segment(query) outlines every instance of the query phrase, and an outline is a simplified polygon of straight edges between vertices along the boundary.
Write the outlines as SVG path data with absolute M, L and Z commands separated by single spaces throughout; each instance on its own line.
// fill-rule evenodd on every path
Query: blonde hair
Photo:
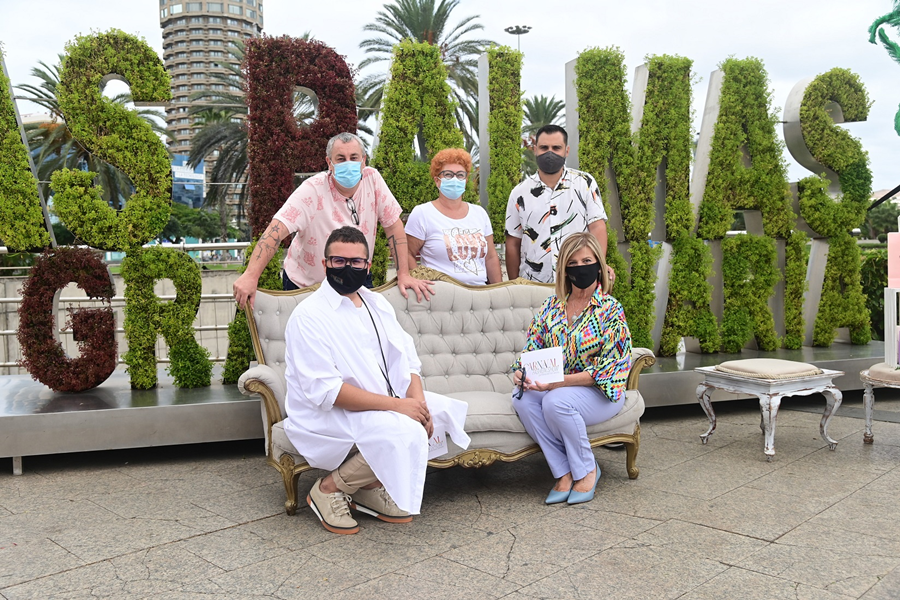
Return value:
M 558 299 L 563 300 L 571 293 L 572 283 L 567 276 L 567 264 L 573 255 L 583 248 L 588 247 L 600 263 L 600 287 L 605 294 L 610 290 L 609 276 L 606 267 L 606 263 L 599 243 L 593 234 L 585 231 L 569 235 L 564 241 L 558 253 L 555 291 Z

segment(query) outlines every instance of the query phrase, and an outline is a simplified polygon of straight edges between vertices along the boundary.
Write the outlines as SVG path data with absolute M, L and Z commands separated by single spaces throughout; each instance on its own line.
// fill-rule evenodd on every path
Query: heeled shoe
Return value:
M 570 492 L 567 499 L 567 503 L 571 505 L 588 502 L 592 500 L 594 496 L 597 484 L 601 475 L 601 471 L 598 463 L 595 462 L 596 466 L 596 473 L 594 485 L 589 492 L 580 492 L 573 489 Z
M 572 491 L 570 486 L 570 490 L 560 491 L 554 489 L 550 492 L 545 501 L 545 504 L 549 505 L 554 504 L 566 502 L 570 495 Z

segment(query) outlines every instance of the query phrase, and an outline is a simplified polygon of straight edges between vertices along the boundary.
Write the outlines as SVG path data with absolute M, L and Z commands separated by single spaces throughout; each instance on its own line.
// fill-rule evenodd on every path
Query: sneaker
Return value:
M 351 507 L 359 511 L 386 522 L 395 523 L 406 523 L 412 521 L 412 516 L 407 512 L 400 509 L 382 486 L 374 489 L 360 489 L 351 496 Z
M 323 493 L 320 488 L 321 478 L 316 480 L 307 497 L 308 504 L 327 530 L 339 534 L 356 534 L 359 530 L 358 523 L 351 517 L 349 505 L 350 496 L 340 491 L 330 494 Z

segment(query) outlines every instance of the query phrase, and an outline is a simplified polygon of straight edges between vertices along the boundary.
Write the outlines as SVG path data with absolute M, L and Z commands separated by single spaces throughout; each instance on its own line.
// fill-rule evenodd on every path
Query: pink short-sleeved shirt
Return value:
M 284 269 L 288 277 L 298 286 L 305 287 L 322 282 L 325 278 L 325 269 L 322 263 L 326 241 L 332 231 L 346 225 L 355 226 L 361 230 L 368 242 L 371 261 L 378 223 L 387 228 L 397 221 L 401 213 L 401 207 L 378 171 L 367 166 L 363 169 L 360 183 L 352 198 L 359 217 L 359 225 L 355 225 L 346 198 L 336 189 L 333 179 L 327 171 L 319 173 L 303 182 L 290 196 L 274 217 L 286 226 L 291 234 L 296 232 L 284 263 Z

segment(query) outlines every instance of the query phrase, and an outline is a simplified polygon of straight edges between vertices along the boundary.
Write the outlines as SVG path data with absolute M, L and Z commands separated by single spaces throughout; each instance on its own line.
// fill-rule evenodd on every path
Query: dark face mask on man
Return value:
M 354 269 L 348 264 L 340 268 L 326 267 L 326 278 L 330 286 L 337 292 L 342 295 L 346 295 L 351 294 L 359 290 L 365 283 L 368 273 L 368 269 Z
M 536 163 L 541 172 L 550 175 L 554 174 L 560 171 L 563 167 L 567 158 L 551 151 L 548 151 L 540 155 L 536 156 Z
M 566 276 L 572 283 L 576 287 L 580 289 L 586 289 L 594 285 L 599 280 L 601 263 L 599 261 L 593 263 L 566 267 Z

